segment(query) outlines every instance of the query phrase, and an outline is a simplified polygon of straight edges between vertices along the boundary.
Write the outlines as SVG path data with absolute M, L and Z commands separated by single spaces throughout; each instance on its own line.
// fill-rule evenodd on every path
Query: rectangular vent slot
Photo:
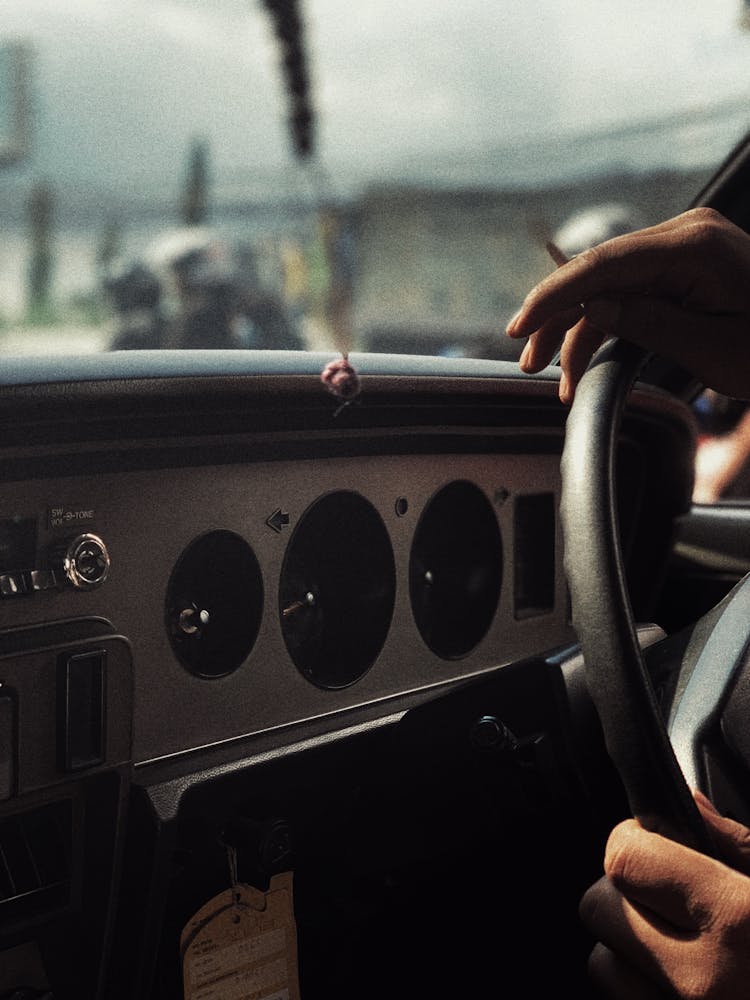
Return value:
M 516 499 L 514 523 L 515 546 L 514 563 L 514 608 L 516 620 L 551 613 L 554 609 L 555 587 L 555 514 L 554 497 L 552 492 L 520 496 Z
M 0 914 L 31 908 L 31 912 L 42 906 L 57 906 L 67 902 L 70 888 L 72 832 L 70 802 L 52 804 L 28 813 L 13 816 L 0 822 Z

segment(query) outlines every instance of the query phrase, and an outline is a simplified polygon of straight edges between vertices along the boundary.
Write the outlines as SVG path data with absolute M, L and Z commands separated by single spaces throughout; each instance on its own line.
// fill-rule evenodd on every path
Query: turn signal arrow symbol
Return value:
M 270 527 L 277 533 L 281 533 L 283 527 L 289 524 L 290 518 L 288 513 L 282 511 L 281 508 L 277 508 L 266 520 L 266 524 Z

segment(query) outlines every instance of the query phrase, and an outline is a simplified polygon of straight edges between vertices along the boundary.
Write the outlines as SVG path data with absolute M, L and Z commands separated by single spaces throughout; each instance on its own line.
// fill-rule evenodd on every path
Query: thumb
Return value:
M 706 824 L 710 830 L 723 859 L 736 870 L 745 874 L 750 874 L 750 829 L 736 821 L 719 813 L 708 798 L 700 791 L 694 789 L 693 794 L 697 805 Z

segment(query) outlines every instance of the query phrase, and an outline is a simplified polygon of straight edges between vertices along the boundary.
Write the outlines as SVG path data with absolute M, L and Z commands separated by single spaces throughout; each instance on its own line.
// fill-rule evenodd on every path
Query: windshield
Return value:
M 749 128 L 750 18 L 742 0 L 628 0 L 481 0 L 416 2 L 324 0 L 5 0 L 0 36 L 0 351 L 13 354 L 94 352 L 110 349 L 214 347 L 399 352 L 477 357 L 515 357 L 519 348 L 501 333 L 529 286 L 554 267 L 544 248 L 551 238 L 567 256 L 614 234 L 661 220 L 684 209 Z

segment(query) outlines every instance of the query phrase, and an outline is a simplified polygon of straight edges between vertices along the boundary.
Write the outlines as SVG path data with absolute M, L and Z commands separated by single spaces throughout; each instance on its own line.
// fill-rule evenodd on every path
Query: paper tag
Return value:
M 267 893 L 240 883 L 214 897 L 201 908 L 184 928 L 180 942 L 185 1000 L 299 1000 L 296 924 L 293 909 L 292 872 L 272 876 Z

